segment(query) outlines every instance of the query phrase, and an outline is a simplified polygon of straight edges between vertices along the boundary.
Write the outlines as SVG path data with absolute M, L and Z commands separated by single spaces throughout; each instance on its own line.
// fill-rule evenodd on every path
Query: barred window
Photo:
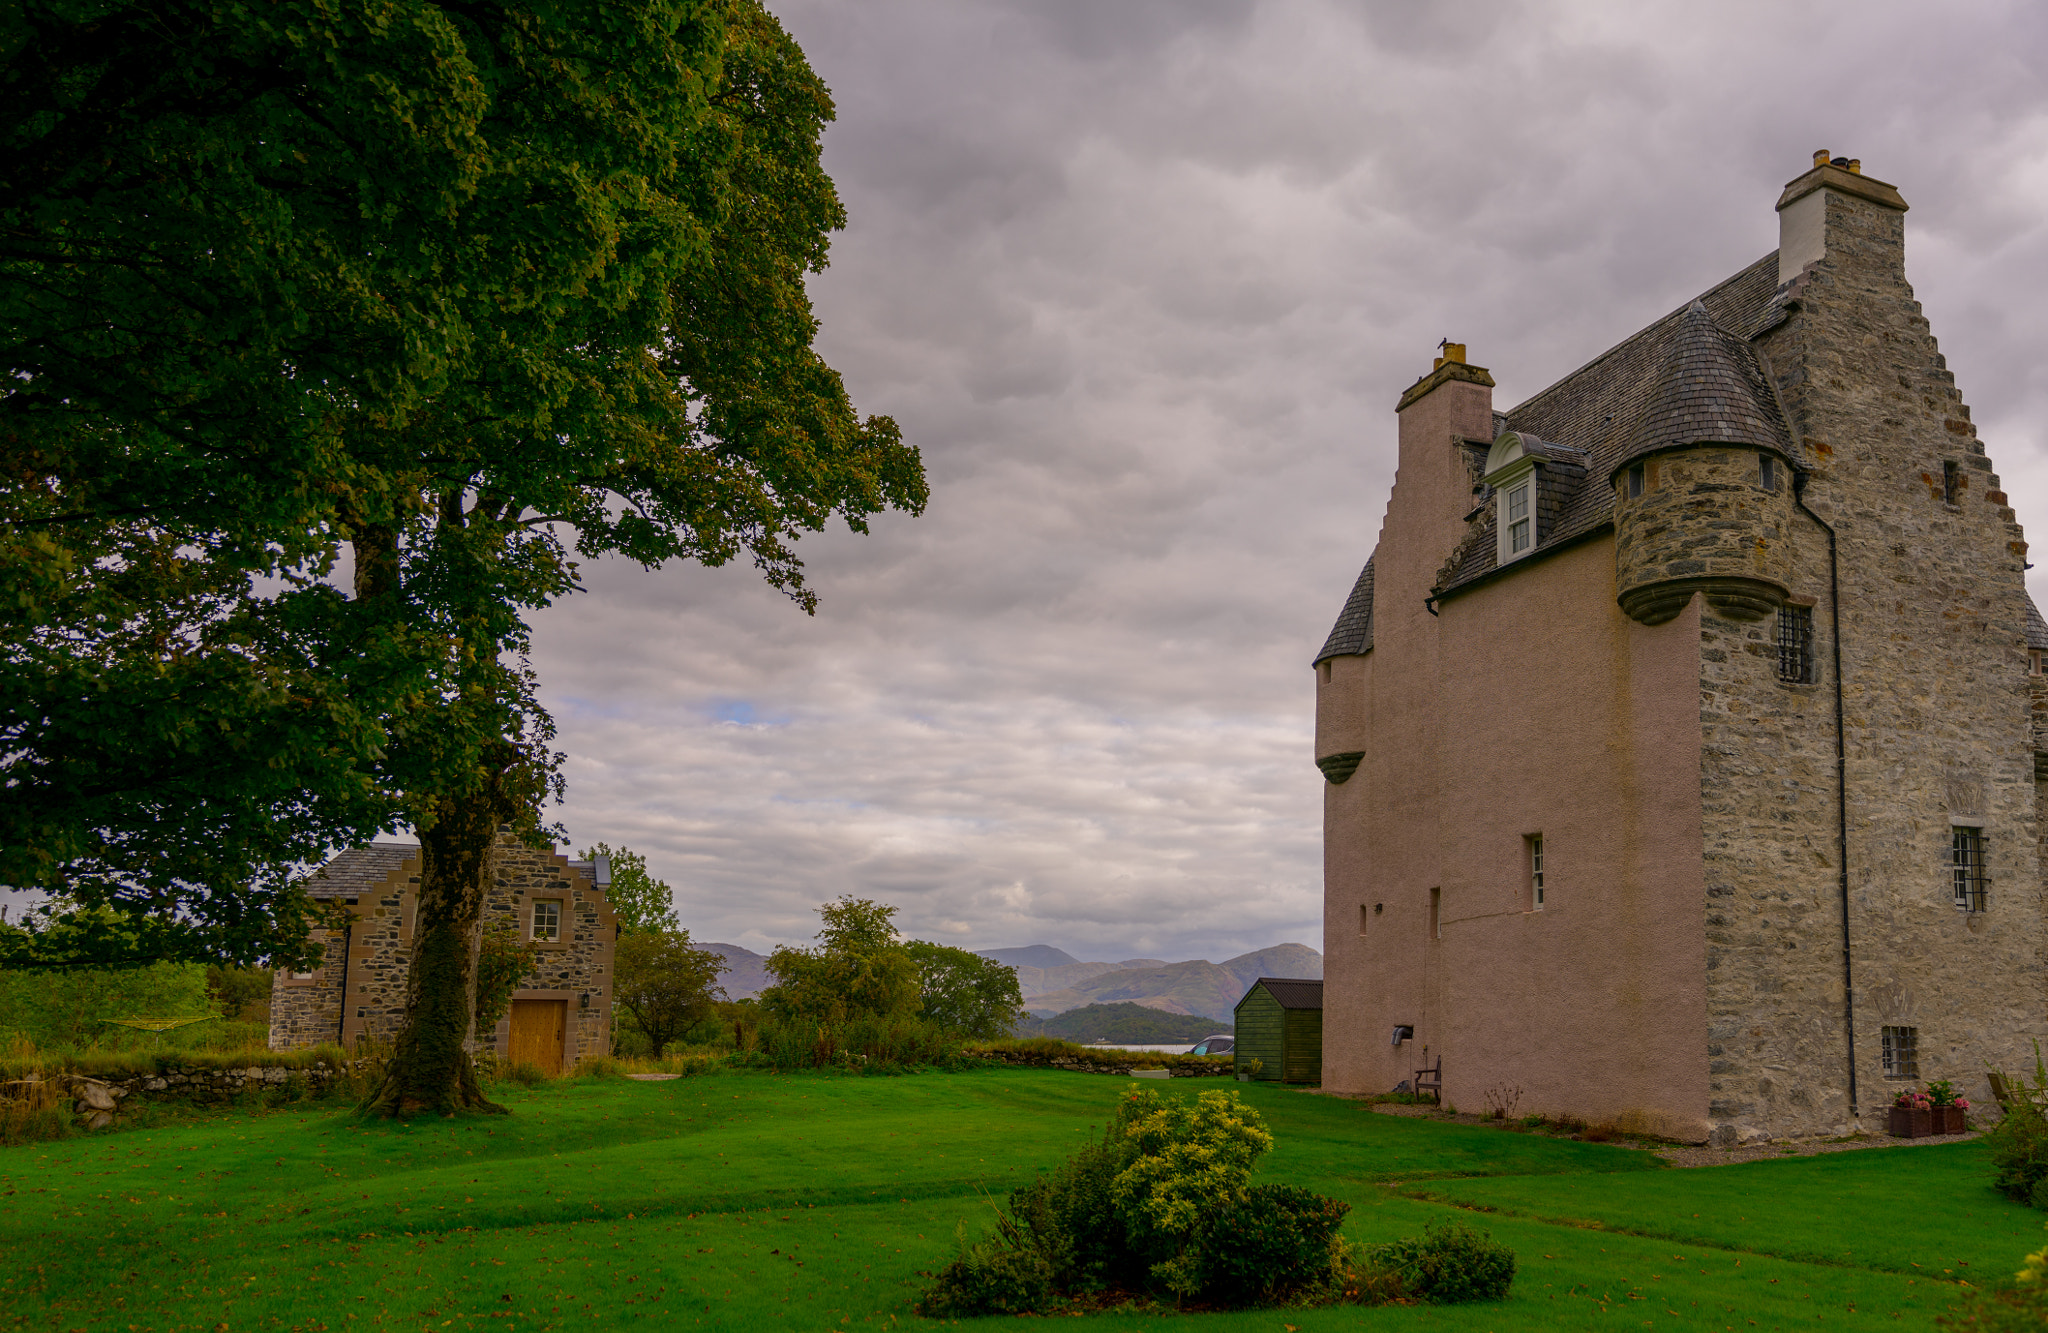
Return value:
M 533 924 L 531 938 L 536 941 L 555 942 L 560 940 L 561 902 L 543 899 L 534 903 L 533 914 Z
M 1982 828 L 1958 826 L 1952 828 L 1951 859 L 1952 892 L 1954 904 L 1958 909 L 1975 912 L 1986 910 L 1986 846 Z
M 1884 1026 L 1881 1031 L 1882 1063 L 1884 1077 L 1916 1080 L 1919 1076 L 1917 1061 L 1917 1029 L 1912 1027 Z
M 1542 834 L 1534 834 L 1527 837 L 1530 872 L 1531 906 L 1539 911 L 1545 904 L 1544 844 Z
M 1787 605 L 1780 608 L 1778 619 L 1778 675 L 1780 680 L 1795 683 L 1811 683 L 1815 680 L 1812 623 L 1812 608 Z

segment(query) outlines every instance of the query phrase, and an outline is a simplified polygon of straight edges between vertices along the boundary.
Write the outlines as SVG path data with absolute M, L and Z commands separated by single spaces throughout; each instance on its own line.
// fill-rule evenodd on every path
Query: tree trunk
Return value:
M 424 1113 L 452 1116 L 465 1110 L 506 1115 L 508 1109 L 491 1102 L 482 1094 L 466 1044 L 473 1015 L 475 953 L 491 858 L 501 820 L 509 815 L 495 782 L 484 790 L 437 801 L 433 826 L 421 832 L 421 875 L 407 992 L 407 1017 L 381 1084 L 360 1109 L 367 1114 L 403 1117 Z

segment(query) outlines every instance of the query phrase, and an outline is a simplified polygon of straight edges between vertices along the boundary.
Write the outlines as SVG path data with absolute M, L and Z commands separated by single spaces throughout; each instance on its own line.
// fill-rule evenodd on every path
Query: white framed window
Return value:
M 551 943 L 559 942 L 561 937 L 561 921 L 562 903 L 557 900 L 538 900 L 533 904 L 531 938 L 536 941 Z
M 1510 487 L 1502 493 L 1502 521 L 1504 525 L 1504 555 L 1511 559 L 1525 553 L 1533 547 L 1535 518 L 1532 497 L 1534 489 L 1534 475 Z
M 1881 1029 L 1881 1052 L 1883 1076 L 1887 1078 L 1915 1079 L 1919 1077 L 1917 1062 L 1917 1029 L 1913 1027 L 1886 1026 Z
M 1529 899 L 1531 910 L 1542 911 L 1546 900 L 1545 873 L 1545 854 L 1543 834 L 1537 833 L 1525 837 L 1528 863 Z
M 1490 450 L 1483 482 L 1494 490 L 1497 563 L 1503 565 L 1532 553 L 1540 540 L 1538 525 L 1538 455 L 1528 452 L 1523 435 L 1512 431 L 1503 433 Z

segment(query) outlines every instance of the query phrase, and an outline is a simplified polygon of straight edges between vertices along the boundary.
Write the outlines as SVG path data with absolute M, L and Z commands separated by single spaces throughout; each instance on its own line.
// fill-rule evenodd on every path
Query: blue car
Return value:
M 1230 1034 L 1217 1034 L 1205 1038 L 1186 1053 L 1194 1055 L 1216 1055 L 1232 1053 L 1234 1047 L 1234 1036 Z

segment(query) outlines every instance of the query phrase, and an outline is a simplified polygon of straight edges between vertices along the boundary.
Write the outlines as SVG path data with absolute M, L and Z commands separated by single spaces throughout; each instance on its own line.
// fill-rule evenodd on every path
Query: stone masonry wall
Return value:
M 1986 1097 L 1985 1065 L 2017 1067 L 2048 1030 L 2043 889 L 2026 664 L 2023 537 L 1905 276 L 1902 213 L 1831 189 L 1826 196 L 1827 254 L 1791 282 L 1788 319 L 1757 339 L 1792 426 L 1816 465 L 1805 499 L 1838 533 L 1841 584 L 1856 1105 L 1862 1127 L 1880 1129 L 1892 1094 L 1910 1082 L 1952 1077 L 1973 1100 Z M 1736 1138 L 1848 1128 L 1848 1034 L 1842 1027 L 1842 934 L 1832 802 L 1832 681 L 1803 694 L 1776 681 L 1766 623 L 1740 630 L 1703 621 L 1703 797 L 1710 853 L 1709 914 L 1717 920 L 1709 963 L 1717 1135 Z M 1964 912 L 1952 903 L 1948 848 L 1954 823 L 1982 826 L 1989 847 L 1989 911 Z M 1800 538 L 1797 590 L 1815 597 L 1816 648 L 1827 658 L 1824 546 Z M 1886 1079 L 1880 1066 L 1880 1028 L 1889 1025 L 1917 1029 L 1919 1080 Z M 1944 501 L 1944 462 L 1959 471 L 1957 503 Z
M 1848 1122 L 1847 1057 L 1843 1029 L 1828 558 L 1825 532 L 1796 512 L 1777 537 L 1782 579 L 1794 604 L 1811 603 L 1813 665 L 1811 684 L 1779 679 L 1776 615 L 1748 623 L 1725 619 L 1700 599 L 1701 812 L 1704 868 L 1710 1141 L 1725 1145 L 1761 1139 L 1837 1133 Z
M 350 907 L 349 929 L 332 934 L 322 968 L 311 981 L 274 980 L 271 1050 L 293 1050 L 336 1039 L 352 1049 L 359 1040 L 388 1041 L 395 1037 L 404 1019 L 420 867 L 416 856 Z M 567 1062 L 610 1052 L 613 965 L 617 921 L 607 900 L 586 871 L 572 870 L 565 855 L 523 846 L 503 833 L 494 852 L 483 919 L 515 922 L 524 936 L 530 929 L 533 900 L 557 897 L 564 903 L 561 945 L 542 947 L 535 967 L 514 995 L 568 1000 L 570 1029 Z M 484 1041 L 471 1047 L 503 1052 L 509 1049 L 509 1017 Z

